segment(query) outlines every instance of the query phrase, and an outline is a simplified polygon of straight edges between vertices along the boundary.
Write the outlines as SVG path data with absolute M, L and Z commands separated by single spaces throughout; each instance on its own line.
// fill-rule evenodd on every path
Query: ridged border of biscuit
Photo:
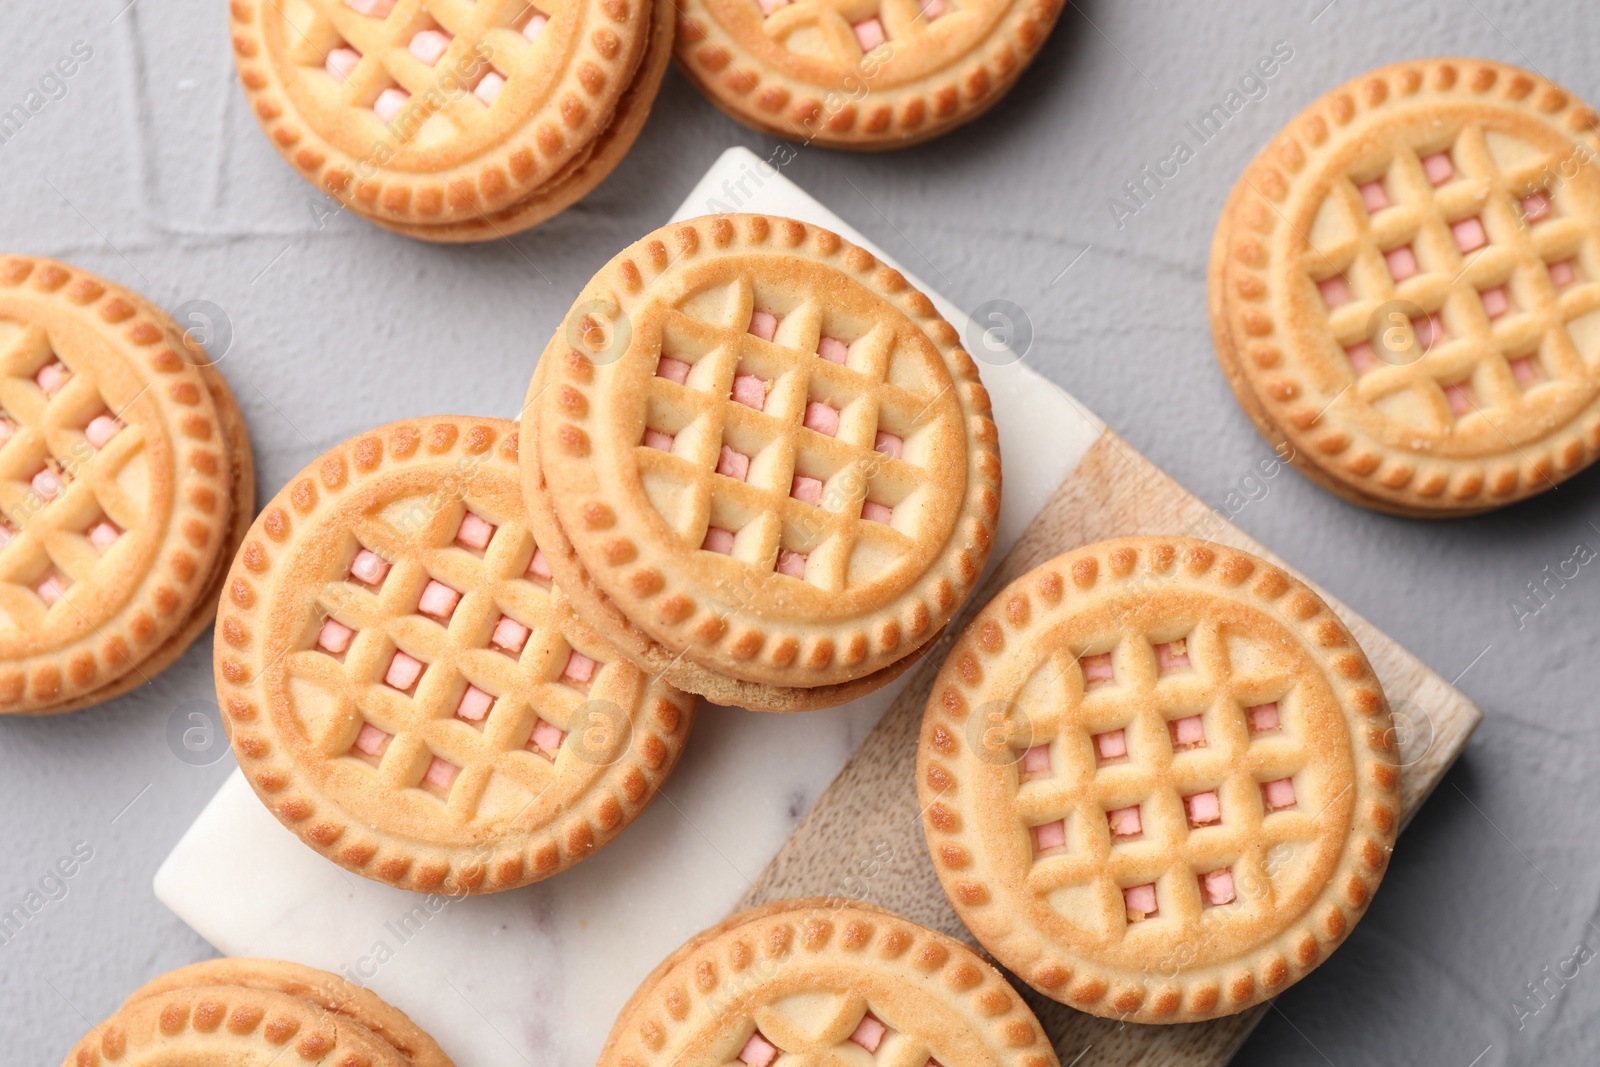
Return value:
M 504 474 L 518 484 L 516 424 L 496 419 L 437 417 L 391 423 L 354 437 L 321 455 L 287 483 L 257 518 L 231 568 L 219 609 L 214 655 L 218 700 L 240 768 L 266 807 L 299 838 L 338 865 L 368 878 L 417 892 L 493 892 L 528 884 L 564 870 L 610 841 L 646 807 L 679 758 L 695 710 L 688 697 L 676 701 L 672 692 L 647 694 L 628 754 L 607 769 L 577 807 L 529 834 L 524 847 L 499 846 L 487 861 L 458 859 L 455 854 L 475 854 L 471 845 L 403 847 L 389 834 L 374 833 L 318 794 L 279 742 L 260 688 L 271 659 L 258 640 L 274 568 L 295 552 L 297 525 L 317 523 L 325 500 L 340 496 L 350 486 L 382 474 L 389 463 L 423 457 L 436 462 L 453 456 L 495 458 L 511 464 Z
M 253 114 L 275 148 L 307 181 L 361 215 L 407 227 L 476 220 L 515 205 L 560 174 L 570 159 L 604 129 L 622 93 L 628 88 L 647 46 L 649 0 L 591 0 L 611 25 L 599 25 L 580 46 L 564 84 L 540 113 L 529 117 L 520 131 L 456 169 L 456 176 L 415 177 L 383 166 L 364 179 L 354 171 L 363 163 L 325 140 L 294 110 L 267 51 L 258 15 L 264 0 L 230 0 L 230 25 L 234 60 Z M 630 24 L 646 22 L 644 30 Z
M 1197 1021 L 1236 1013 L 1281 991 L 1310 971 L 1343 941 L 1365 910 L 1386 869 L 1398 829 L 1400 772 L 1393 752 L 1391 711 L 1368 660 L 1344 625 L 1317 594 L 1279 568 L 1245 552 L 1184 538 L 1134 537 L 1101 542 L 1063 555 L 1017 578 L 980 611 L 952 649 L 930 693 L 919 740 L 917 779 L 929 852 L 948 899 L 965 925 L 996 959 L 1045 996 L 1095 1015 L 1134 1022 L 1161 1023 Z M 1021 927 L 1007 910 L 1005 896 L 971 875 L 972 858 L 983 853 L 962 798 L 965 723 L 973 697 L 981 694 L 986 666 L 1004 657 L 1011 635 L 1030 626 L 1035 615 L 1057 611 L 1106 582 L 1119 583 L 1140 568 L 1193 583 L 1216 582 L 1224 596 L 1250 598 L 1294 632 L 1327 666 L 1326 674 L 1350 725 L 1356 770 L 1353 824 L 1333 876 L 1301 922 L 1275 933 L 1268 943 L 1178 979 L 1152 978 L 1146 989 L 1127 980 L 1123 971 L 1068 956 L 1030 929 Z
M 876 150 L 904 147 L 936 137 L 979 116 L 1008 92 L 1040 50 L 1064 7 L 1064 0 L 1014 0 L 1010 12 L 965 57 L 910 85 L 872 92 L 870 85 L 861 105 L 848 99 L 829 109 L 829 97 L 847 95 L 843 87 L 831 91 L 754 61 L 747 50 L 704 7 L 703 0 L 689 0 L 680 7 L 677 52 L 680 69 L 715 103 L 736 120 L 773 135 L 837 148 Z
M 871 627 L 841 623 L 828 634 L 813 635 L 779 622 L 751 622 L 751 611 L 725 615 L 700 602 L 709 592 L 651 563 L 638 563 L 641 547 L 625 537 L 608 537 L 604 552 L 590 548 L 616 524 L 616 510 L 602 497 L 567 503 L 565 511 L 583 516 L 579 531 L 562 522 L 586 572 L 603 588 L 625 586 L 652 610 L 654 618 L 629 617 L 665 645 L 705 666 L 751 681 L 783 686 L 833 685 L 863 677 L 905 657 L 948 622 L 977 582 L 993 544 L 1000 506 L 1001 462 L 989 397 L 957 332 L 901 274 L 832 232 L 789 219 L 759 215 L 706 216 L 665 227 L 622 252 L 587 285 L 569 316 L 582 313 L 589 300 L 619 291 L 622 305 L 668 271 L 707 249 L 790 252 L 837 268 L 904 312 L 935 346 L 951 376 L 967 439 L 965 492 L 948 541 L 932 566 L 903 593 L 873 613 L 889 616 Z M 552 363 L 550 385 L 540 402 L 541 461 L 546 461 L 543 444 L 556 443 L 554 462 L 584 463 L 590 454 L 595 416 L 593 363 L 582 352 L 570 347 Z M 564 337 L 582 336 L 578 323 L 567 321 Z
M 150 383 L 155 402 L 167 412 L 173 458 L 171 509 L 149 572 L 141 578 L 122 610 L 76 644 L 0 666 L 0 713 L 48 712 L 99 690 L 129 674 L 189 619 L 213 569 L 234 508 L 227 436 L 200 370 L 180 357 L 170 345 L 176 329 L 167 315 L 144 298 L 85 271 L 45 258 L 10 255 L 0 258 L 0 291 L 28 287 L 30 299 L 57 301 L 71 314 L 91 324 Z
M 1398 63 L 1370 72 L 1321 97 L 1292 120 L 1251 162 L 1233 191 L 1219 221 L 1209 263 L 1209 302 L 1216 353 L 1243 406 L 1269 439 L 1272 429 L 1295 446 L 1297 464 L 1350 490 L 1334 490 L 1363 504 L 1414 515 L 1481 512 L 1535 494 L 1588 465 L 1600 452 L 1600 397 L 1569 424 L 1553 429 L 1543 441 L 1522 446 L 1510 455 L 1481 460 L 1447 460 L 1399 452 L 1352 427 L 1324 420 L 1312 378 L 1283 345 L 1268 307 L 1273 291 L 1272 231 L 1284 224 L 1279 209 L 1295 178 L 1336 135 L 1365 114 L 1405 103 L 1422 88 L 1456 94 L 1463 100 L 1519 109 L 1545 123 L 1566 128 L 1576 140 L 1600 154 L 1600 115 L 1569 92 L 1532 72 L 1494 61 L 1459 58 Z
M 752 994 L 762 985 L 758 970 L 763 964 L 837 957 L 849 963 L 899 969 L 912 984 L 924 989 L 932 981 L 954 1006 L 966 1007 L 973 1030 L 986 1034 L 1005 1067 L 1057 1067 L 1058 1061 L 1036 1017 L 998 970 L 960 942 L 871 904 L 828 898 L 806 898 L 769 903 L 736 914 L 690 939 L 655 968 L 620 1012 L 599 1059 L 599 1067 L 665 1067 L 673 1061 L 664 1057 L 677 1032 L 711 1023 L 709 1016 Z

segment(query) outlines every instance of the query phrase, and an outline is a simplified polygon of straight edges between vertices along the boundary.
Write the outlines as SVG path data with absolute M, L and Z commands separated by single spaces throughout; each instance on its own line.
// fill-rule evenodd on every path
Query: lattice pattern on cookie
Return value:
M 807 61 L 829 63 L 847 71 L 860 65 L 864 58 L 890 41 L 892 50 L 919 48 L 918 37 L 926 33 L 930 24 L 960 8 L 956 0 L 878 0 L 869 7 L 840 0 L 749 0 L 762 13 L 765 34 L 775 43 Z M 883 59 L 894 53 L 886 50 Z
M 910 550 L 924 524 L 919 490 L 948 478 L 923 445 L 954 412 L 937 406 L 909 377 L 898 382 L 892 373 L 897 343 L 895 324 L 833 322 L 822 292 L 769 309 L 774 300 L 745 277 L 666 312 L 663 347 L 652 389 L 638 460 L 646 489 L 657 510 L 688 542 L 735 558 L 762 572 L 778 571 L 830 591 L 871 582 Z
M 1576 290 L 1588 276 L 1576 263 L 1600 256 L 1592 226 L 1569 216 L 1564 207 L 1566 189 L 1556 181 L 1564 157 L 1478 123 L 1468 123 L 1441 145 L 1435 132 L 1418 129 L 1435 140 L 1414 145 L 1392 138 L 1377 162 L 1367 162 L 1336 185 L 1318 213 L 1310 249 L 1302 254 L 1302 268 L 1317 286 L 1333 337 L 1349 358 L 1356 396 L 1391 419 L 1436 430 L 1481 411 L 1514 403 L 1543 382 L 1583 383 L 1600 354 L 1591 331 L 1600 330 L 1598 299 Z M 1575 319 L 1584 342 L 1581 346 L 1567 329 Z
M 1181 925 L 1198 922 L 1204 909 L 1226 903 L 1270 913 L 1285 872 L 1266 869 L 1277 846 L 1315 840 L 1320 799 L 1308 780 L 1294 792 L 1295 777 L 1313 760 L 1308 736 L 1293 723 L 1293 676 L 1232 664 L 1227 648 L 1238 643 L 1214 621 L 1203 621 L 1182 635 L 1125 634 L 1113 651 L 1078 657 L 1059 649 L 1039 671 L 1058 682 L 1044 689 L 1065 698 L 1059 703 L 1035 702 L 1025 708 L 1033 744 L 1018 754 L 1020 783 L 1015 802 L 1016 817 L 1031 837 L 1036 859 L 1028 878 L 1029 890 L 1045 900 L 1070 902 L 1066 919 L 1096 931 L 1114 931 L 1146 918 L 1163 917 Z M 1241 884 L 1251 887 L 1252 898 L 1240 899 L 1233 889 Z

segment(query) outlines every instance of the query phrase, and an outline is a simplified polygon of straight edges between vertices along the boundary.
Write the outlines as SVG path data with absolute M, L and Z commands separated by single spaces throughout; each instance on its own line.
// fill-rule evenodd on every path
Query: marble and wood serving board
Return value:
M 422 897 L 359 878 L 320 858 L 274 820 L 236 771 L 167 858 L 154 880 L 157 897 L 224 955 L 286 958 L 332 970 L 368 986 L 412 1016 L 462 1065 L 593 1064 L 616 1013 L 639 981 L 680 942 L 741 906 L 787 896 L 845 895 L 869 901 L 960 937 L 967 936 L 943 898 L 923 844 L 913 776 L 917 725 L 943 646 L 891 687 L 842 708 L 785 717 L 709 707 L 703 711 L 682 761 L 655 803 L 611 845 L 569 872 L 521 890 L 475 898 Z M 994 562 L 969 611 L 1016 574 L 1077 545 L 1120 534 L 1167 533 L 1203 536 L 1271 556 L 1128 446 L 1076 400 L 1030 369 L 991 334 L 974 333 L 966 313 L 905 271 L 968 340 L 993 401 L 1005 465 L 1005 488 Z M 1397 644 L 1329 598 L 1353 630 L 1410 727 L 1402 739 L 1405 814 L 1409 817 L 1457 756 L 1481 715 L 1469 701 Z M 1065 1064 L 1216 1064 L 1226 1061 L 1265 1009 L 1213 1023 L 1178 1027 L 1120 1027 L 1031 997 Z M 891 262 L 871 242 L 752 153 L 732 148 L 701 181 L 674 217 L 738 210 L 788 215 L 833 229 Z

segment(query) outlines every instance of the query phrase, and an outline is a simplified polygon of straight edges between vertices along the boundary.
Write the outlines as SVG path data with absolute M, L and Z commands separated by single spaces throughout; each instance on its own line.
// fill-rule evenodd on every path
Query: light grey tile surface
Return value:
M 81 40 L 94 56 L 0 151 L 0 249 L 63 257 L 143 291 L 167 307 L 207 299 L 226 311 L 234 338 L 223 364 L 249 419 L 267 494 L 323 448 L 381 421 L 439 411 L 515 414 L 534 358 L 575 291 L 613 252 L 660 222 L 725 146 L 741 142 L 766 155 L 773 143 L 729 122 L 672 73 L 636 150 L 588 201 L 511 244 L 436 249 L 389 235 L 349 217 L 318 218 L 319 201 L 260 137 L 232 77 L 224 0 L 11 0 L 0 15 L 0 111 L 19 101 Z M 1321 92 L 1373 65 L 1423 54 L 1485 55 L 1534 67 L 1592 101 L 1600 100 L 1600 21 L 1582 0 L 1451 0 L 1405 5 L 1340 0 L 1162 3 L 1099 0 L 1068 9 L 1040 59 L 1009 99 L 974 127 L 908 152 L 876 157 L 803 150 L 785 172 L 949 295 L 970 307 L 998 297 L 1026 308 L 1035 333 L 1028 359 L 1201 496 L 1221 506 L 1268 451 L 1234 404 L 1210 354 L 1203 271 L 1215 215 L 1244 161 L 1286 120 Z M 1238 1063 L 1523 1064 L 1592 1061 L 1600 1050 L 1600 962 L 1566 965 L 1581 944 L 1600 949 L 1599 803 L 1600 566 L 1590 565 L 1522 625 L 1509 602 L 1582 541 L 1600 548 L 1599 471 L 1530 503 L 1488 518 L 1434 525 L 1380 517 L 1341 503 L 1290 472 L 1260 484 L 1235 520 L 1451 677 L 1489 713 L 1466 756 L 1412 826 L 1368 917 L 1335 958 L 1283 997 Z M 0 1043 L 14 1063 L 51 1063 L 143 979 L 209 952 L 149 894 L 151 873 L 233 763 L 194 767 L 173 756 L 168 732 L 212 692 L 204 645 L 145 689 L 108 706 L 55 721 L 0 722 L 0 906 L 36 890 L 52 899 L 0 948 Z M 1279 74 L 1138 213 L 1117 227 L 1105 203 L 1142 167 L 1168 154 L 1185 121 L 1221 99 L 1277 40 L 1294 48 Z M 76 846 L 93 854 L 62 884 L 47 875 Z

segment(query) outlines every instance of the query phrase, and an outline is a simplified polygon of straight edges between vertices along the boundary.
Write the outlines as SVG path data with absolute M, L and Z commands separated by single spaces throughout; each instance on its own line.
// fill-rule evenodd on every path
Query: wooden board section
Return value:
M 907 686 L 741 902 L 741 907 L 792 897 L 830 895 L 866 900 L 975 945 L 945 898 L 927 853 L 914 778 L 917 743 L 924 706 L 938 669 L 964 618 L 929 652 Z M 1196 536 L 1244 549 L 1294 570 L 1216 513 L 1108 430 L 1046 504 L 965 611 L 968 616 L 1013 579 L 1045 561 L 1081 545 L 1118 536 L 1142 534 Z M 1406 650 L 1318 587 L 1319 592 L 1345 621 L 1371 661 L 1393 707 L 1412 721 L 1401 737 L 1403 820 L 1411 817 L 1461 751 L 1482 716 L 1474 704 Z M 1264 1004 L 1224 1020 L 1168 1026 L 1123 1024 L 1085 1014 L 1044 998 L 1016 983 L 1043 1022 L 1063 1064 L 1203 1067 L 1226 1063 L 1270 1006 Z

